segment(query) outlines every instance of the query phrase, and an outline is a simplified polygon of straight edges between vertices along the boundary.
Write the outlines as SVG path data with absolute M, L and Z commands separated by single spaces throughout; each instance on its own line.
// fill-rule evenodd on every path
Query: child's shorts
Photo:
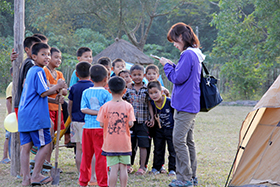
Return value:
M 52 141 L 49 127 L 44 129 L 36 130 L 37 131 L 24 132 L 20 132 L 20 137 L 21 145 L 23 145 L 32 142 L 34 146 L 40 148 L 40 147 L 48 144 Z
M 78 142 L 82 143 L 83 125 L 84 127 L 85 122 L 80 122 L 72 121 L 71 124 L 70 129 L 71 127 L 71 142 Z
M 131 161 L 130 157 L 132 156 L 128 155 L 123 155 L 121 156 L 106 156 L 107 160 L 107 166 L 109 167 L 120 163 L 126 165 L 130 164 L 130 159 Z
M 49 111 L 50 117 L 54 124 L 54 131 L 57 131 L 57 124 L 58 120 L 57 122 L 58 116 L 58 111 Z M 61 110 L 61 130 L 65 129 L 64 122 L 63 113 Z
M 151 139 L 149 135 L 149 129 L 145 123 L 142 123 L 134 122 L 134 126 L 130 129 L 131 131 L 131 139 L 132 143 L 137 141 L 138 143 L 138 147 L 140 147 L 147 148 L 151 146 Z

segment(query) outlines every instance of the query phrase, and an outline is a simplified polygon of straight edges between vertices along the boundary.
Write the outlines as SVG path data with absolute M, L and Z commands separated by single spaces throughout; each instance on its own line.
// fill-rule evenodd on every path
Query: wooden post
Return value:
M 23 61 L 24 48 L 23 45 L 25 29 L 25 1 L 23 0 L 14 0 L 14 49 L 19 55 L 17 59 L 13 62 L 13 97 L 12 95 L 13 100 L 14 100 L 17 86 L 18 85 L 19 73 L 19 69 L 20 65 Z M 11 138 L 11 169 L 10 171 L 12 176 L 16 176 L 20 175 L 20 145 L 19 132 L 15 132 L 17 133 L 12 133 Z

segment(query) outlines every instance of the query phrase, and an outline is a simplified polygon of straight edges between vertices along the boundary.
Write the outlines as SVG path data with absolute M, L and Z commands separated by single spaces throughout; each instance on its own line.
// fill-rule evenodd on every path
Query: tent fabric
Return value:
M 232 179 L 229 185 L 230 186 L 258 185 L 263 183 L 280 184 L 280 113 L 280 80 L 279 76 L 276 80 L 250 113 L 248 114 L 241 127 L 239 135 L 239 143 L 233 170 Z
M 155 62 L 151 58 L 146 55 L 136 47 L 130 43 L 122 39 L 116 39 L 116 41 L 101 52 L 95 56 L 93 58 L 93 63 L 96 63 L 99 58 L 104 56 L 109 57 L 112 61 L 118 58 L 120 58 L 127 62 L 129 62 L 135 64 L 140 64 L 145 65 L 152 64 Z

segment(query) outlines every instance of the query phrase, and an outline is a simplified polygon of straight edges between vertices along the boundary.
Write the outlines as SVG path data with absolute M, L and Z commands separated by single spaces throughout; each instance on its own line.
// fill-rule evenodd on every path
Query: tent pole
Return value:
M 229 182 L 229 179 L 233 169 L 233 166 L 237 158 L 237 156 L 239 152 L 240 149 L 246 149 L 241 147 L 242 146 L 239 146 L 233 162 L 229 173 L 227 179 L 226 184 L 225 182 L 225 187 L 227 187 Z M 251 121 L 250 124 L 247 129 L 244 135 L 240 144 L 241 145 L 244 140 L 244 138 L 245 138 L 247 134 L 249 129 L 250 129 L 250 127 L 256 116 L 259 110 L 258 108 L 256 112 L 254 115 L 254 116 Z

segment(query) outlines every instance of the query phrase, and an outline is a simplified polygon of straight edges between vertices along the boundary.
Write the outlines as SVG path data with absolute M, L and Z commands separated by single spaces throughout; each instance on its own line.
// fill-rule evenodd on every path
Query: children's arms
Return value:
M 65 96 L 68 94 L 67 89 L 67 85 L 66 83 L 63 89 L 62 87 L 62 95 Z M 48 87 L 52 87 L 56 85 L 53 84 L 50 84 L 49 80 L 47 80 L 47 83 Z
M 148 127 L 153 127 L 154 125 L 154 112 L 151 104 L 148 100 L 148 107 L 151 118 L 149 122 L 147 119 L 146 123 Z
M 162 86 L 163 93 L 168 97 L 170 97 L 170 93 L 168 89 Z
M 100 126 L 103 128 L 104 127 L 104 123 L 100 122 Z
M 64 88 L 64 87 L 66 84 L 64 80 L 60 79 L 59 79 L 56 85 L 52 87 L 48 90 L 42 93 L 41 96 L 41 97 L 45 97 L 49 95 L 56 94 L 58 93 L 60 89 Z
M 12 111 L 12 97 L 10 97 L 6 99 L 6 107 L 9 115 Z
M 17 59 L 19 54 L 15 51 L 14 52 L 14 48 L 13 47 L 12 52 L 10 56 L 11 62 L 12 62 Z
M 132 128 L 134 124 L 134 122 L 133 121 L 129 121 L 129 128 Z
M 62 95 L 65 96 L 68 94 L 67 88 L 68 87 L 62 89 Z
M 93 115 L 97 115 L 98 113 L 98 111 L 96 110 L 94 110 L 86 108 L 87 109 L 81 109 L 81 112 L 86 114 Z
M 72 120 L 72 111 L 73 101 L 69 99 L 68 106 L 68 113 L 71 120 Z

